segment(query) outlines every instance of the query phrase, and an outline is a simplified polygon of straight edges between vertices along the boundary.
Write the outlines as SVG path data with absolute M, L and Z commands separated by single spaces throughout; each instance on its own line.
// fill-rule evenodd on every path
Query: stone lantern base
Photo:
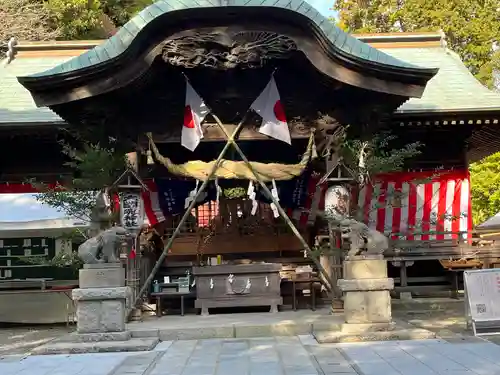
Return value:
M 387 268 L 387 264 L 382 255 L 368 255 L 347 258 L 344 262 L 344 279 L 338 280 L 338 285 L 340 289 L 344 294 L 344 311 L 346 324 L 390 324 L 392 321 L 390 291 L 394 289 L 394 279 L 388 278 Z
M 72 296 L 76 304 L 77 330 L 78 334 L 94 334 L 117 333 L 125 331 L 126 311 L 126 304 L 127 300 L 131 295 L 130 288 L 125 286 L 125 271 L 120 263 L 116 264 L 90 264 L 81 269 L 79 277 L 80 284 L 80 288 L 73 290 Z
M 344 309 L 345 321 L 340 331 L 315 333 L 316 340 L 321 343 L 334 342 L 346 342 L 415 339 L 434 338 L 435 334 L 426 330 L 398 326 L 392 321 L 390 291 L 394 289 L 394 280 L 388 277 L 387 264 L 382 255 L 365 255 L 346 258 L 343 266 L 344 278 L 338 281 L 338 286 L 344 294 Z
M 32 353 L 37 354 L 78 353 L 124 351 L 145 351 L 153 349 L 160 340 L 156 338 L 132 338 L 130 331 L 126 331 L 127 308 L 127 300 L 131 298 L 130 288 L 125 286 L 125 271 L 120 263 L 105 263 L 103 264 L 87 264 L 79 272 L 79 289 L 74 289 L 72 294 L 73 300 L 76 305 L 77 329 L 75 333 L 36 348 Z

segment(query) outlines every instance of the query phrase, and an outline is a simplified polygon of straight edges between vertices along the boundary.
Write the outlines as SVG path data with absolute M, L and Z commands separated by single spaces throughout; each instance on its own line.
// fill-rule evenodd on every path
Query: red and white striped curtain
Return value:
M 394 238 L 400 238 L 410 240 L 436 240 L 457 239 L 460 232 L 465 239 L 469 236 L 472 228 L 472 221 L 470 187 L 470 180 L 468 170 L 461 171 L 419 172 L 394 173 L 377 176 L 374 180 L 373 184 L 365 186 L 354 199 L 357 203 L 363 221 L 372 228 L 390 235 Z M 287 210 L 288 215 L 296 220 L 301 228 L 314 222 L 318 212 L 324 211 L 326 184 L 318 186 L 319 176 L 312 176 L 308 182 L 307 191 L 308 195 L 303 209 Z M 160 199 L 157 187 L 153 181 L 147 181 L 150 192 L 143 194 L 147 217 L 151 226 L 166 219 L 160 205 Z
M 377 176 L 372 184 L 364 187 L 354 199 L 358 204 L 358 209 L 364 222 L 371 227 L 392 236 L 410 240 L 441 240 L 458 238 L 458 233 L 462 233 L 463 238 L 469 237 L 472 229 L 472 220 L 470 186 L 470 178 L 467 170 L 455 171 L 394 173 Z M 288 215 L 296 220 L 301 227 L 314 222 L 318 211 L 324 210 L 326 185 L 317 186 L 319 176 L 314 175 L 308 180 L 307 196 L 303 209 L 288 210 Z M 142 193 L 147 218 L 151 226 L 165 220 L 165 215 L 161 208 L 158 188 L 154 181 L 145 181 L 151 191 Z M 0 193 L 33 193 L 37 190 L 29 184 L 2 184 L 0 188 Z
M 165 217 L 161 208 L 160 203 L 160 198 L 158 188 L 156 184 L 153 180 L 146 180 L 144 182 L 150 191 L 143 191 L 142 196 L 144 203 L 145 214 L 147 223 L 152 226 L 164 221 Z
M 359 193 L 357 201 L 365 223 L 375 229 L 390 235 L 394 238 L 401 238 L 411 240 L 441 240 L 457 238 L 460 231 L 463 238 L 467 238 L 472 228 L 472 220 L 470 186 L 470 178 L 467 170 L 461 171 L 396 173 L 378 176 L 373 184 L 365 186 Z

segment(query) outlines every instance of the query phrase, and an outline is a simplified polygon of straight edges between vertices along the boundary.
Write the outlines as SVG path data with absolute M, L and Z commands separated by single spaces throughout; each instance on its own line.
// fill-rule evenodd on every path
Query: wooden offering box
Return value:
M 208 308 L 234 307 L 247 306 L 270 306 L 270 312 L 278 312 L 278 305 L 282 305 L 282 298 L 280 294 L 280 276 L 281 264 L 267 263 L 261 264 L 227 265 L 219 265 L 203 267 L 193 267 L 193 275 L 195 275 L 197 296 L 195 303 L 195 308 L 201 308 L 202 315 L 208 315 Z

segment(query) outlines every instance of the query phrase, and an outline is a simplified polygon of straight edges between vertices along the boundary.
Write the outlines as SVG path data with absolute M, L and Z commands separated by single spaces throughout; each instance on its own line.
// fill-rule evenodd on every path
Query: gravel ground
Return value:
M 429 330 L 441 336 L 449 336 L 460 335 L 471 336 L 473 332 L 466 328 L 466 319 L 462 313 L 451 311 L 421 311 L 413 313 L 406 313 L 397 312 L 394 316 L 411 324 L 417 327 Z
M 27 327 L 20 327 L 16 326 L 4 327 L 6 326 L 0 327 L 0 355 L 24 354 L 29 352 L 32 349 L 54 339 L 62 336 L 74 330 L 75 327 L 39 325 L 41 326 Z

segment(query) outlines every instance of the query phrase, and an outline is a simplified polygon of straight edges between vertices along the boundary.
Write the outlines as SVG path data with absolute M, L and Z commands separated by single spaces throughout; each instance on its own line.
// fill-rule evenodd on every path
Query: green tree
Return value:
M 441 30 L 445 33 L 449 47 L 458 53 L 472 73 L 484 84 L 491 88 L 493 87 L 492 70 L 500 68 L 500 51 L 494 51 L 494 42 L 500 42 L 500 3 L 496 0 L 338 0 L 333 7 L 338 11 L 338 25 L 348 32 L 402 32 L 429 31 Z
M 470 168 L 472 188 L 472 193 L 473 220 L 475 225 L 479 224 L 500 211 L 500 151 L 494 154 L 485 158 L 479 162 L 471 164 Z
M 153 3 L 153 0 L 46 0 L 46 6 L 50 11 L 56 27 L 61 30 L 61 37 L 67 39 L 76 39 L 99 38 L 106 37 L 116 32 L 116 28 L 123 25 L 144 8 Z
M 116 32 L 117 28 L 123 25 L 144 8 L 153 3 L 153 0 L 28 0 L 0 0 L 0 18 L 3 24 L 0 28 L 0 41 L 6 41 L 11 37 L 15 37 L 19 40 L 39 41 L 60 39 L 64 40 L 85 39 L 99 39 L 108 37 Z
M 42 40 L 52 40 L 59 37 L 60 33 L 51 21 L 52 14 L 45 6 L 43 2 L 38 0 L 0 0 L 0 18 L 1 22 L 0 33 L 0 44 L 8 41 L 11 37 L 15 37 L 19 40 L 39 41 Z
M 107 15 L 113 22 L 117 26 L 122 26 L 127 22 L 134 16 L 142 10 L 156 1 L 157 0 L 98 0 L 103 13 Z
M 101 9 L 100 2 L 96 1 L 80 0 L 47 0 L 45 6 L 50 13 L 52 23 L 54 28 L 58 29 L 61 38 L 70 40 L 77 39 L 92 39 L 104 37 L 104 31 L 102 27 L 101 15 L 103 14 Z
M 104 147 L 99 144 L 85 142 L 81 148 L 76 149 L 65 143 L 62 146 L 62 152 L 67 156 L 69 160 L 66 164 L 73 172 L 73 178 L 69 180 L 64 181 L 59 185 L 52 187 L 32 181 L 42 192 L 36 195 L 36 199 L 40 202 L 55 208 L 67 215 L 85 221 L 90 221 L 91 213 L 95 203 L 96 193 L 103 188 L 112 185 L 115 180 L 124 172 L 126 165 L 126 160 L 124 153 L 111 145 Z

